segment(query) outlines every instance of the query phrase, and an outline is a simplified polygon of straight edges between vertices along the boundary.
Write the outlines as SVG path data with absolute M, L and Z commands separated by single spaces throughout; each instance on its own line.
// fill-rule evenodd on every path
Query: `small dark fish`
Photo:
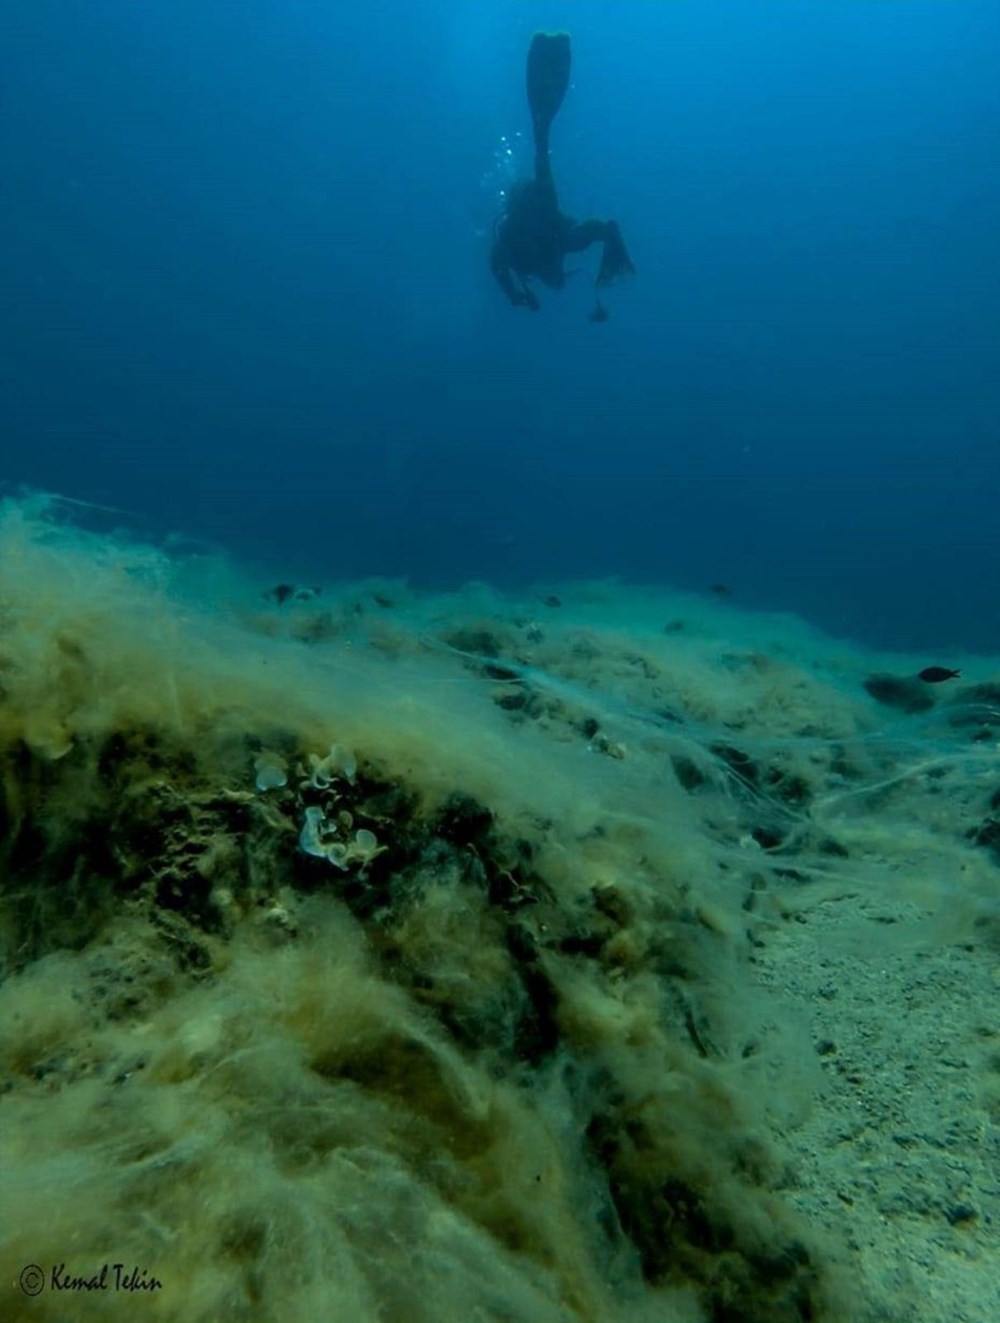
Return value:
M 544 605 L 551 608 L 556 608 L 562 605 L 561 599 L 556 594 L 550 594 L 543 598 Z
M 927 683 L 939 683 L 960 677 L 961 673 L 958 669 L 949 669 L 938 666 L 930 666 L 918 673 L 918 678 Z
M 593 308 L 588 315 L 587 320 L 592 323 L 603 323 L 609 320 L 610 315 L 607 309 L 599 299 L 597 299 Z
M 709 586 L 709 591 L 718 597 L 727 597 L 731 596 L 731 590 L 728 585 L 721 583 L 715 583 Z

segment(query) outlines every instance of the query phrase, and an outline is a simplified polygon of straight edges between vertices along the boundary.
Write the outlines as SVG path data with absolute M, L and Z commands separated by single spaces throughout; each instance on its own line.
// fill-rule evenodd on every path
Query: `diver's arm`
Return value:
M 519 301 L 519 293 L 514 282 L 510 267 L 504 263 L 498 251 L 498 247 L 494 246 L 491 255 L 491 269 L 494 276 L 506 296 L 512 305 L 516 306 Z
M 498 245 L 494 245 L 491 254 L 491 269 L 493 274 L 512 306 L 527 306 L 533 310 L 538 310 L 539 306 L 538 300 L 530 289 L 523 282 L 520 289 L 516 283 L 511 269 L 502 259 Z

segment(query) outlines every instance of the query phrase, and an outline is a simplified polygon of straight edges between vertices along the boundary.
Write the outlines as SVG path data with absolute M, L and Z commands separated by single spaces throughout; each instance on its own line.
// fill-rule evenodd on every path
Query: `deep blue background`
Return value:
M 153 527 L 178 528 L 313 580 L 369 573 L 407 575 L 419 583 L 609 574 L 694 588 L 724 579 L 743 602 L 797 609 L 835 631 L 903 647 L 1000 649 L 1000 261 L 1000 7 L 992 0 L 711 0 L 516 3 L 511 0 L 365 0 L 363 6 L 286 0 L 36 0 L 2 7 L 0 477 L 126 508 Z M 610 295 L 607 325 L 587 323 L 596 254 L 562 295 L 542 292 L 542 313 L 510 310 L 492 283 L 486 260 L 501 138 L 526 130 L 523 55 L 535 27 L 572 30 L 575 83 L 554 129 L 554 166 L 567 210 L 618 217 L 640 273 Z

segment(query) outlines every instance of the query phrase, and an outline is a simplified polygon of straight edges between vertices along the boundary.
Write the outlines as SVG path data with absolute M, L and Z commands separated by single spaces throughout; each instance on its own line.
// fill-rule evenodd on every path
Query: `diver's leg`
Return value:
M 556 225 L 559 211 L 558 197 L 554 180 L 549 151 L 549 128 L 541 129 L 535 128 L 535 168 L 534 175 L 536 187 L 535 202 L 538 214 L 547 218 L 547 223 Z
M 569 225 L 564 238 L 564 248 L 567 253 L 579 252 L 596 242 L 602 242 L 604 246 L 600 267 L 596 280 L 597 285 L 606 285 L 633 274 L 635 269 L 626 249 L 617 222 L 592 219 Z
M 571 68 L 571 53 L 569 33 L 550 34 L 538 32 L 533 35 L 527 59 L 526 77 L 527 93 L 534 126 L 547 133 L 562 103 L 569 84 Z
M 552 123 L 562 103 L 569 83 L 571 67 L 571 54 L 570 39 L 567 33 L 550 34 L 539 32 L 533 36 L 527 59 L 526 80 L 528 99 L 532 117 L 535 145 L 535 178 L 538 183 L 551 188 L 554 196 L 555 191 L 549 152 L 550 131 Z
M 572 253 L 581 252 L 594 243 L 604 241 L 607 233 L 607 224 L 601 220 L 593 219 L 573 224 L 567 231 L 565 241 L 566 253 Z
M 554 178 L 551 165 L 549 145 L 549 134 L 547 130 L 541 132 L 536 129 L 535 134 L 535 164 L 534 175 L 536 183 L 546 189 L 551 190 L 554 199 L 555 195 Z

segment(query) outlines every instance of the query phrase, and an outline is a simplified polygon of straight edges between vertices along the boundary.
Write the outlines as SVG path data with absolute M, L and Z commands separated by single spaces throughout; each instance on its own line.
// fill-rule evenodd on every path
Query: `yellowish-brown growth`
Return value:
M 11 1283 L 28 1263 L 42 1266 L 44 1291 L 4 1297 L 4 1319 L 367 1320 L 420 1323 L 454 1319 L 751 1323 L 830 1319 L 849 1309 L 834 1266 L 844 1251 L 799 1222 L 778 1191 L 783 1168 L 776 1132 L 809 1105 L 819 1068 L 802 1019 L 755 983 L 750 957 L 756 944 L 824 889 L 878 883 L 889 840 L 916 856 L 932 837 L 921 809 L 901 794 L 924 775 L 855 681 L 848 653 L 770 621 L 776 638 L 723 639 L 693 603 L 684 630 L 655 601 L 598 586 L 559 609 L 499 600 L 481 588 L 439 599 L 364 584 L 280 604 L 218 562 L 167 553 L 61 523 L 51 502 L 8 503 L 0 516 L 0 935 L 6 974 L 0 990 L 0 1166 L 0 1277 Z M 65 1286 L 119 1262 L 162 1284 L 136 1293 Z M 938 741 L 925 723 L 918 736 L 943 775 L 977 775 L 977 752 Z M 966 843 L 970 897 L 989 863 L 977 843 Z M 890 805 L 879 824 L 867 810 L 876 798 Z

